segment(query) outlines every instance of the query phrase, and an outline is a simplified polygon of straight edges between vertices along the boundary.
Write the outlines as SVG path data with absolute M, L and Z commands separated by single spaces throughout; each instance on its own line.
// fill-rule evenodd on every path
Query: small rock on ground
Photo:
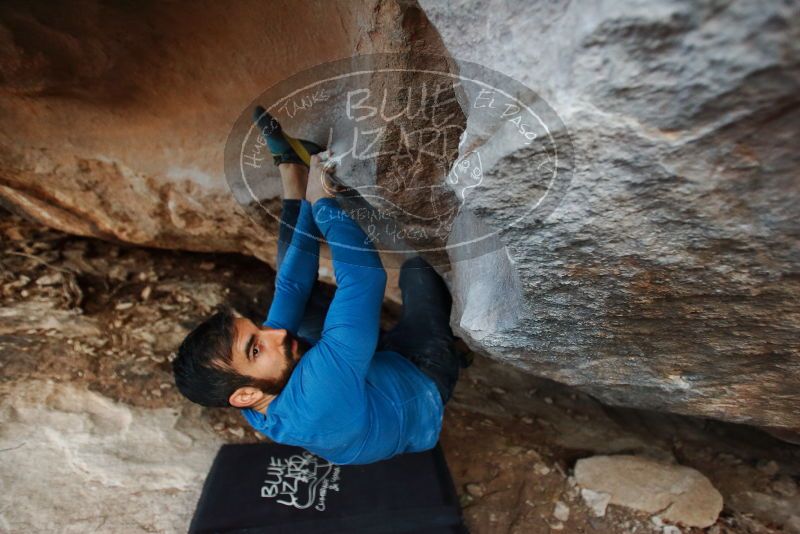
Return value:
M 581 491 L 581 496 L 586 504 L 591 510 L 594 516 L 599 517 L 605 517 L 606 509 L 610 501 L 611 495 L 607 493 L 593 491 L 584 487 Z
M 568 521 L 570 513 L 570 508 L 565 503 L 561 501 L 556 501 L 553 515 L 555 518 L 562 522 Z
M 626 455 L 612 456 L 597 456 L 579 460 L 575 468 L 575 476 L 578 484 L 586 490 L 609 494 L 611 503 L 650 513 L 664 511 L 660 515 L 665 521 L 696 527 L 709 527 L 715 523 L 723 505 L 722 496 L 705 476 L 694 469 L 678 465 L 664 463 L 642 457 Z

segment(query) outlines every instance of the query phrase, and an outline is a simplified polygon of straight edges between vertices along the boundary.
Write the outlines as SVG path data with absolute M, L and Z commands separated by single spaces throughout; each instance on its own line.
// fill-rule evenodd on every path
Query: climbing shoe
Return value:
M 276 166 L 282 163 L 296 163 L 308 166 L 310 156 L 324 151 L 324 147 L 307 140 L 293 138 L 284 132 L 278 121 L 261 106 L 256 106 L 253 117 L 260 132 L 273 156 L 273 161 Z

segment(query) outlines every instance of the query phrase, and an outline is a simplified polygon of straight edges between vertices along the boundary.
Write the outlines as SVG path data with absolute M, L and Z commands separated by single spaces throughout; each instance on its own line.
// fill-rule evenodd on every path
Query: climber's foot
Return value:
M 254 120 L 262 135 L 266 141 L 268 147 L 272 154 L 275 165 L 279 165 L 282 163 L 294 163 L 304 165 L 306 164 L 293 148 L 284 135 L 282 128 L 278 121 L 273 117 L 261 106 L 257 106 L 254 111 Z M 308 140 L 298 139 L 310 156 L 324 151 L 324 148 Z

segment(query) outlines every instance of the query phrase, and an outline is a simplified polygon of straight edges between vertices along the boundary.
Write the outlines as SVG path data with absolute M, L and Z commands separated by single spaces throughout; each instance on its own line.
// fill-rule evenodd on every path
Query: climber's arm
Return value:
M 315 219 L 331 250 L 337 285 L 337 289 L 327 315 L 319 344 L 321 350 L 329 350 L 332 356 L 348 366 L 360 378 L 364 378 L 378 342 L 380 311 L 386 283 L 386 274 L 379 257 L 363 231 L 338 205 L 334 199 L 321 199 L 315 203 L 313 208 Z
M 307 302 L 316 281 L 319 265 L 319 239 L 321 235 L 313 219 L 311 204 L 303 199 L 292 238 L 276 277 L 274 296 L 267 319 L 264 324 L 272 328 L 283 328 L 296 334 L 304 314 Z
M 358 224 L 341 209 L 329 190 L 321 186 L 327 176 L 320 169 L 320 159 L 315 156 L 312 160 L 307 197 L 313 204 L 314 221 L 326 240 L 331 251 L 337 285 L 337 289 L 328 312 L 320 341 L 314 348 L 326 355 L 328 360 L 342 372 L 348 369 L 349 373 L 339 373 L 344 386 L 348 386 L 347 376 L 358 382 L 350 385 L 353 392 L 362 389 L 363 381 L 377 345 L 379 331 L 380 311 L 386 283 L 386 274 L 380 259 L 371 242 Z

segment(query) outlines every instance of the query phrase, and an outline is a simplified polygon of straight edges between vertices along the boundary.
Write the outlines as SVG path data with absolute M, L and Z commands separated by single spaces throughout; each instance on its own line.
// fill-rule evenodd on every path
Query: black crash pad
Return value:
M 228 532 L 255 533 L 260 532 L 302 534 L 309 533 L 417 533 L 424 534 L 465 533 L 457 495 L 441 449 L 403 455 L 381 462 L 360 466 L 342 466 L 334 465 L 299 448 L 269 443 L 229 445 L 221 446 L 206 479 L 190 528 L 191 533 Z

